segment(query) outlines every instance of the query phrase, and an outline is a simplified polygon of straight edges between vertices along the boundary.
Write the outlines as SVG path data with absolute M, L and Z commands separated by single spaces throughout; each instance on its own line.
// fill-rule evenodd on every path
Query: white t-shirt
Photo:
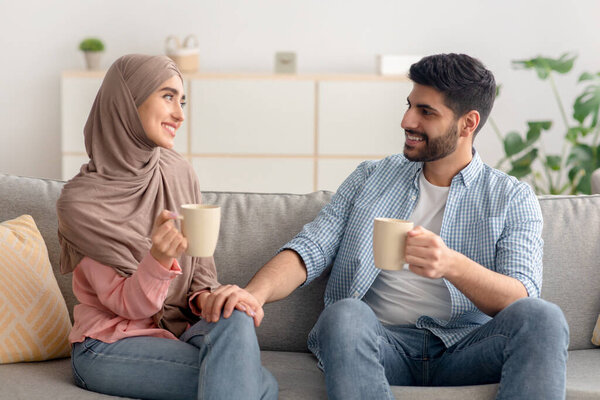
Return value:
M 397 271 L 382 270 L 377 277 L 363 299 L 374 311 L 381 322 L 390 325 L 415 324 L 418 318 L 424 315 L 445 320 L 449 319 L 451 312 L 451 300 L 449 291 L 443 279 L 432 279 L 420 276 L 408 270 L 408 265 L 405 264 L 404 269 Z M 410 218 L 414 222 L 415 226 L 419 225 L 439 235 L 441 228 L 446 203 L 450 187 L 439 187 L 428 182 L 421 171 L 419 179 L 420 195 L 416 206 Z

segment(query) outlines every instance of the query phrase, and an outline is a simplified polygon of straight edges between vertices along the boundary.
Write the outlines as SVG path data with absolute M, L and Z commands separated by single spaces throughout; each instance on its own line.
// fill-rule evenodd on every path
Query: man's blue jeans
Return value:
M 259 348 L 252 319 L 240 311 L 235 311 L 229 319 L 222 318 L 216 323 L 198 322 L 185 332 L 179 340 L 150 337 L 134 337 L 123 339 L 111 344 L 88 338 L 84 342 L 74 344 L 72 357 L 73 369 L 76 384 L 86 389 L 107 394 L 137 398 L 152 399 L 278 399 L 278 386 L 274 377 L 261 365 Z
M 568 326 L 559 307 L 541 299 L 525 298 L 514 303 L 499 313 L 490 321 L 472 332 L 458 343 L 447 349 L 439 338 L 428 331 L 409 326 L 383 326 L 369 306 L 360 300 L 346 299 L 336 302 L 324 310 L 311 334 L 316 340 L 325 376 L 328 398 L 333 399 L 394 399 L 389 385 L 422 386 L 454 386 L 483 384 L 500 382 L 497 399 L 541 399 L 548 400 L 565 398 L 566 365 L 568 341 Z

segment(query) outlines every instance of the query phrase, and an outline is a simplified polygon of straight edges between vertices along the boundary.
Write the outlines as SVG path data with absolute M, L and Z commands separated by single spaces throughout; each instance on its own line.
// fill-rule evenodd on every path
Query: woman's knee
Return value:
M 238 341 L 250 344 L 254 344 L 257 343 L 257 337 L 253 319 L 246 314 L 235 309 L 229 318 L 222 318 L 216 323 L 219 331 L 218 336 L 227 336 L 231 340 Z

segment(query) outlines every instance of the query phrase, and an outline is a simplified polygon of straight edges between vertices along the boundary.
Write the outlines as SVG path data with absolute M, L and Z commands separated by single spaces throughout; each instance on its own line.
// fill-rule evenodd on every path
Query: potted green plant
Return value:
M 104 50 L 104 44 L 100 39 L 96 38 L 86 38 L 79 43 L 79 49 L 84 52 L 86 63 L 87 69 L 93 70 L 99 68 L 101 55 Z
M 591 174 L 600 167 L 600 71 L 594 74 L 586 72 L 580 75 L 577 84 L 585 86 L 582 93 L 575 99 L 569 116 L 557 89 L 554 78 L 555 74 L 567 74 L 573 67 L 576 56 L 567 52 L 557 59 L 538 57 L 528 60 L 513 61 L 513 67 L 521 69 L 531 69 L 535 71 L 539 79 L 549 82 L 560 111 L 560 119 L 565 133 L 563 141 L 561 154 L 547 154 L 543 144 L 543 133 L 549 131 L 553 124 L 553 120 L 537 121 L 527 121 L 528 129 L 525 135 L 513 131 L 503 136 L 494 120 L 490 118 L 491 125 L 502 142 L 505 155 L 495 167 L 506 170 L 509 174 L 529 182 L 538 194 L 589 194 L 591 190 Z

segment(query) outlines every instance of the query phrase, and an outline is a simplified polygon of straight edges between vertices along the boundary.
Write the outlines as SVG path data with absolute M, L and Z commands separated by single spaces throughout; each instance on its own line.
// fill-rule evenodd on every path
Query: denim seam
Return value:
M 421 385 L 427 385 L 429 381 L 428 377 L 429 373 L 428 368 L 429 367 L 428 363 L 429 357 L 427 357 L 430 332 L 426 331 L 423 337 L 422 360 L 422 370 Z
M 177 361 L 162 359 L 139 358 L 114 355 L 99 352 L 91 348 L 86 348 L 85 352 L 89 352 L 102 357 L 120 360 L 136 361 L 137 360 L 148 362 L 158 362 L 156 363 L 164 362 L 177 365 L 180 365 L 193 368 L 198 368 L 197 365 L 193 364 L 184 363 Z
M 384 368 L 384 376 L 383 383 L 381 387 L 389 389 L 387 392 L 384 388 L 381 399 L 386 397 L 391 400 L 395 399 L 391 390 L 391 386 L 385 374 L 385 365 L 383 356 L 381 350 L 381 346 L 388 346 L 398 353 L 408 358 L 412 358 L 402 349 L 389 342 L 387 337 L 381 334 L 376 334 L 377 346 L 377 357 L 381 366 Z M 391 395 L 391 397 L 387 397 Z
M 87 385 L 84 380 L 78 372 L 77 372 L 74 361 L 74 359 L 72 356 L 71 361 L 71 365 L 73 374 L 77 377 L 76 378 L 87 391 Z
M 510 340 L 511 336 L 503 334 L 493 334 L 495 335 L 488 336 L 474 343 L 467 346 L 462 349 L 456 349 L 456 350 L 449 353 L 449 354 L 458 353 L 468 349 L 472 347 L 473 346 L 478 345 L 494 338 L 500 337 L 503 338 Z
M 212 344 L 210 336 L 210 331 L 204 335 L 204 342 L 206 350 L 206 354 L 202 356 L 202 359 L 198 361 L 200 361 L 200 365 L 198 379 L 198 393 L 203 394 L 199 397 L 202 399 L 206 398 L 206 394 L 204 392 L 206 387 L 205 383 L 206 375 L 206 365 L 208 364 L 212 351 Z M 199 351 L 199 355 L 201 355 L 201 351 Z
M 85 340 L 80 344 L 85 348 L 83 349 L 88 350 L 92 348 L 96 343 L 101 342 L 97 339 L 91 338 L 90 337 L 86 337 Z
M 383 379 L 381 383 L 382 393 L 382 398 L 387 397 L 391 394 L 391 389 L 389 381 L 387 379 L 385 372 L 385 365 L 381 350 L 381 345 L 385 345 L 390 346 L 395 348 L 395 346 L 391 346 L 386 337 L 380 334 L 376 334 L 376 354 L 380 364 L 384 371 L 383 375 Z M 391 399 L 394 399 L 393 394 Z
M 500 382 L 498 384 L 498 388 L 496 396 L 499 397 L 499 396 L 502 392 L 503 387 L 502 383 L 504 380 L 505 370 L 504 366 L 507 358 L 506 351 L 507 353 L 507 349 L 505 346 L 503 353 L 503 366 L 501 370 Z M 510 337 L 507 338 L 510 340 Z

